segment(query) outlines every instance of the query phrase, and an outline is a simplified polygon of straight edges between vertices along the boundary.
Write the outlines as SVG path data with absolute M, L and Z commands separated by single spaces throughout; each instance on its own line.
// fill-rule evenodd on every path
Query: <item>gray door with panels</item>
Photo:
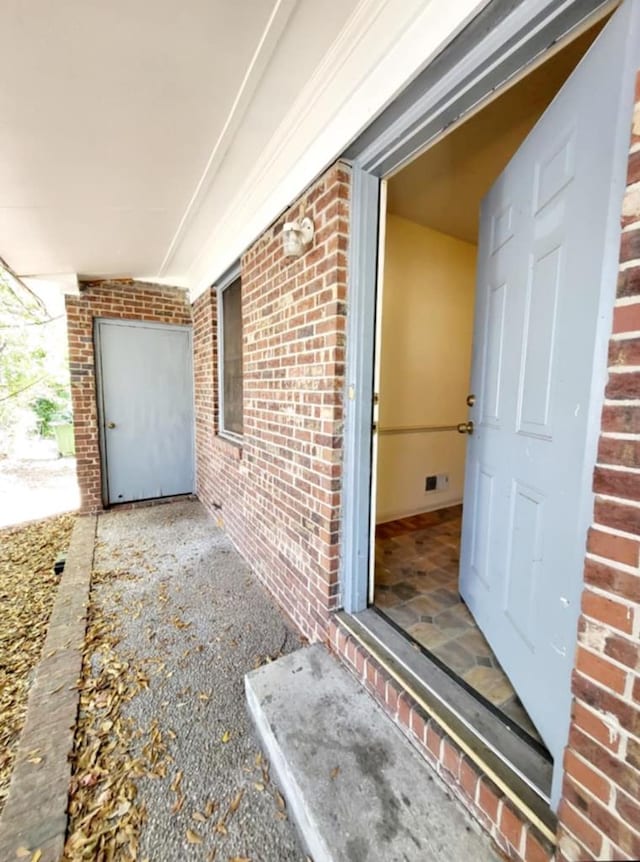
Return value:
M 117 503 L 191 493 L 194 488 L 194 427 L 191 331 L 188 327 L 163 326 L 143 322 L 97 321 L 97 347 L 99 354 L 103 463 L 106 470 L 107 501 Z
M 619 225 L 634 78 L 640 63 L 640 3 L 628 2 L 617 11 L 483 201 L 481 216 L 472 381 L 477 400 L 470 414 L 476 431 L 469 439 L 465 492 L 460 590 L 558 764 L 562 762 L 570 714 L 570 681 L 574 660 L 587 529 L 592 515 L 591 483 L 606 369 L 606 346 L 614 297 Z M 560 770 L 556 770 L 554 796 L 558 797 Z

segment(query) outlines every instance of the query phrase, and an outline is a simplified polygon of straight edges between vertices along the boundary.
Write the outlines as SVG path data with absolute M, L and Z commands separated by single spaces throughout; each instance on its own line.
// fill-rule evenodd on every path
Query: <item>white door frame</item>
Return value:
M 96 317 L 93 322 L 94 364 L 95 370 L 95 393 L 98 425 L 101 479 L 101 489 L 103 506 L 107 507 L 114 504 L 109 502 L 108 465 L 105 427 L 106 417 L 104 403 L 101 332 L 101 327 L 105 325 L 111 325 L 168 330 L 187 331 L 189 338 L 189 352 L 193 364 L 193 334 L 191 325 L 171 324 L 136 319 Z M 192 490 L 195 491 L 196 481 L 195 468 L 195 387 L 193 387 L 193 406 L 192 443 L 194 455 L 194 462 L 192 480 Z

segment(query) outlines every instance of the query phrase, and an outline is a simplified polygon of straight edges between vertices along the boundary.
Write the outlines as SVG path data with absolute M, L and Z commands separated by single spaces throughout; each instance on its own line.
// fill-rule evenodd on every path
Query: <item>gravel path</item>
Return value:
M 158 862 L 178 860 L 250 860 L 254 862 L 285 862 L 305 859 L 276 787 L 270 782 L 245 706 L 243 674 L 267 660 L 299 647 L 297 637 L 222 532 L 197 501 L 105 514 L 100 517 L 94 568 L 99 574 L 94 596 L 107 613 L 117 609 L 122 640 L 117 652 L 134 655 L 149 668 L 149 688 L 134 697 L 126 709 L 139 727 L 147 727 L 156 718 L 173 760 L 165 778 L 142 778 L 137 785 L 147 812 L 138 858 Z

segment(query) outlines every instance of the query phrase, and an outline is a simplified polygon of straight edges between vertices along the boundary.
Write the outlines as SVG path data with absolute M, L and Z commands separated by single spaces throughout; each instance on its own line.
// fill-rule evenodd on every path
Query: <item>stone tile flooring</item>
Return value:
M 458 593 L 458 574 L 462 508 L 457 506 L 378 525 L 376 532 L 375 586 L 374 605 L 457 675 L 539 742 L 540 737 L 490 647 Z

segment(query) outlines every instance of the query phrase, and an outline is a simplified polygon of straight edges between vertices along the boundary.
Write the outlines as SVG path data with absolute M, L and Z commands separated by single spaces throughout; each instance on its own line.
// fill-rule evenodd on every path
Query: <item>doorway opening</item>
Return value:
M 539 751 L 546 751 L 540 732 L 526 711 L 510 679 L 488 643 L 487 634 L 476 621 L 460 594 L 460 549 L 465 493 L 465 467 L 470 427 L 469 408 L 476 394 L 470 389 L 477 256 L 480 230 L 480 203 L 594 41 L 606 22 L 601 20 L 386 180 L 380 246 L 380 293 L 378 301 L 376 375 L 377 402 L 374 408 L 373 475 L 374 543 L 370 603 L 422 651 L 494 711 L 497 717 Z

